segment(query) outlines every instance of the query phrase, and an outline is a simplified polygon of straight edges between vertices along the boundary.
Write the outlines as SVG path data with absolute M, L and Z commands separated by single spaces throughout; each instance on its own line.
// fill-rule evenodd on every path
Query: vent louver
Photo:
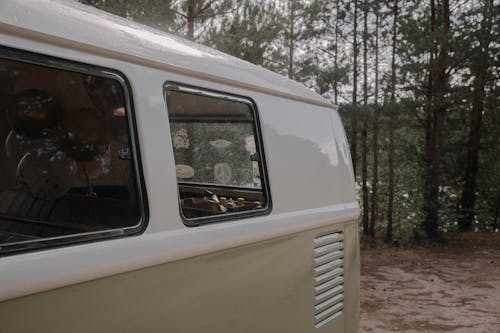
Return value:
M 320 328 L 334 319 L 342 315 L 344 295 L 344 253 L 343 236 L 341 232 L 334 232 L 314 238 L 314 286 L 315 294 L 314 299 L 315 305 L 314 309 L 315 317 L 315 327 Z

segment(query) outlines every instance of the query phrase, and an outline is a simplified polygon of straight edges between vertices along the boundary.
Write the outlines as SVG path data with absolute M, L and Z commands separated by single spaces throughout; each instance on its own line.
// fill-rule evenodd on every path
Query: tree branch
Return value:
M 193 15 L 194 18 L 196 18 L 203 12 L 209 8 L 210 8 L 210 7 L 215 1 L 216 0 L 212 0 L 210 1 L 204 6 Z

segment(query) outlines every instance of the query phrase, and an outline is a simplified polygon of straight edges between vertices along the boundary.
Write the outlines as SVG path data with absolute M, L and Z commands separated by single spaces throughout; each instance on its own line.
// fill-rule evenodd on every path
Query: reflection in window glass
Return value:
M 256 122 L 251 104 L 225 98 L 192 93 L 193 92 L 180 90 L 167 90 L 167 100 L 179 191 L 183 215 L 187 218 L 197 218 L 217 215 L 240 214 L 244 212 L 263 211 L 267 206 L 267 197 L 263 189 L 261 154 L 256 140 L 257 136 Z
M 140 222 L 139 202 L 131 155 L 123 85 L 115 79 L 0 58 L 0 251 L 41 246 L 40 240 L 66 238 L 67 236 L 100 233 L 112 229 L 132 228 Z

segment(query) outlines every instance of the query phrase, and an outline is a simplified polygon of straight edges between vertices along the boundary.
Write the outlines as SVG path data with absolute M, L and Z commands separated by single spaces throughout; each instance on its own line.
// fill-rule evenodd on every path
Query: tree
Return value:
M 310 51 L 311 45 L 316 45 L 316 39 L 323 31 L 322 27 L 318 27 L 317 17 L 322 9 L 321 2 L 314 1 L 294 0 L 287 0 L 287 4 L 284 11 L 284 20 L 285 24 L 284 35 L 284 45 L 286 49 L 286 58 L 287 76 L 292 79 L 304 82 L 317 73 L 318 67 L 316 63 L 317 55 Z M 297 54 L 299 50 L 302 51 L 300 57 Z
M 319 39 L 315 45 L 315 50 L 319 51 L 318 58 L 319 56 L 322 65 L 318 69 L 316 84 L 320 93 L 333 100 L 334 103 L 338 105 L 340 92 L 341 87 L 349 83 L 349 69 L 347 63 L 348 54 L 339 51 L 342 46 L 342 42 L 346 37 L 345 35 L 347 26 L 346 11 L 346 5 L 343 1 L 339 0 L 332 1 L 328 0 L 316 1 L 320 8 L 317 11 L 317 22 L 313 22 L 319 26 Z
M 282 22 L 279 11 L 274 4 L 264 0 L 257 1 L 245 0 L 239 6 L 232 17 L 223 17 L 219 25 L 212 27 L 208 32 L 205 43 L 227 53 L 256 64 L 267 67 L 271 67 L 269 56 L 273 48 L 273 44 L 282 30 Z
M 474 77 L 473 82 L 472 108 L 470 114 L 469 144 L 468 144 L 466 166 L 461 200 L 460 211 L 459 228 L 463 231 L 471 230 L 473 224 L 475 212 L 477 181 L 481 135 L 482 120 L 484 111 L 485 91 L 485 87 L 489 76 L 490 64 L 490 44 L 495 41 L 492 32 L 492 28 L 494 12 L 493 0 L 483 0 L 481 3 L 481 13 L 482 19 L 480 27 L 474 37 L 474 41 L 479 41 L 479 46 L 472 49 L 470 65 L 471 72 Z
M 362 150 L 362 190 L 363 214 L 362 214 L 364 234 L 370 234 L 369 217 L 369 208 L 368 189 L 367 182 L 368 178 L 367 169 L 367 140 L 368 124 L 367 120 L 368 102 L 368 24 L 368 1 L 364 0 L 363 5 L 363 32 L 362 36 L 363 50 L 363 114 L 361 138 Z
M 341 14 L 342 12 L 340 6 L 340 0 L 335 0 L 335 12 L 334 35 L 334 72 L 337 73 L 339 72 L 339 38 L 341 33 L 340 30 L 340 20 L 343 15 L 345 18 L 345 14 Z M 334 99 L 334 103 L 338 105 L 338 84 L 339 80 L 336 76 L 333 80 Z
M 379 156 L 378 152 L 379 148 L 378 145 L 379 123 L 379 79 L 379 44 L 380 8 L 380 2 L 376 0 L 374 1 L 375 8 L 375 44 L 374 48 L 375 58 L 375 86 L 374 97 L 373 120 L 373 136 L 372 140 L 373 144 L 372 151 L 373 151 L 372 174 L 372 189 L 370 201 L 371 210 L 370 215 L 370 224 L 369 228 L 371 237 L 375 236 L 375 226 L 377 222 L 378 208 L 378 194 L 379 178 L 378 164 Z
M 352 93 L 352 104 L 354 112 L 356 112 L 357 106 L 357 100 L 358 60 L 359 48 L 357 39 L 358 31 L 358 0 L 354 0 L 353 28 L 353 77 L 352 84 L 353 88 Z M 354 174 L 356 177 L 357 163 L 357 134 L 358 130 L 357 119 L 357 115 L 353 113 L 352 118 L 351 131 L 351 152 Z
M 431 0 L 431 25 L 438 34 L 434 41 L 434 47 L 437 51 L 436 59 L 432 62 L 429 69 L 432 92 L 429 94 L 428 123 L 429 128 L 427 128 L 429 139 L 427 143 L 427 163 L 426 178 L 424 196 L 424 210 L 425 214 L 424 229 L 429 238 L 434 239 L 438 238 L 438 230 L 439 222 L 438 218 L 439 200 L 439 190 L 441 170 L 441 149 L 443 142 L 443 136 L 447 107 L 446 95 L 448 91 L 448 82 L 449 78 L 448 67 L 448 63 L 449 41 L 451 37 L 449 0 L 443 0 L 438 13 L 440 16 L 438 21 L 436 15 L 435 1 Z M 435 29 L 438 22 L 440 25 L 440 29 Z
M 185 37 L 193 41 L 198 39 L 202 33 L 208 29 L 215 18 L 222 16 L 228 12 L 230 12 L 234 4 L 232 0 L 186 0 L 175 13 L 184 21 L 182 25 L 187 27 Z M 200 24 L 200 31 L 198 36 L 195 36 L 196 24 Z
M 396 101 L 396 64 L 397 42 L 398 0 L 394 0 L 393 3 L 392 47 L 391 64 L 390 100 L 391 105 L 389 119 L 389 150 L 388 154 L 389 174 L 389 183 L 387 213 L 387 218 L 386 241 L 392 241 L 394 195 L 394 149 L 395 151 L 394 142 L 394 134 L 395 120 L 394 109 Z

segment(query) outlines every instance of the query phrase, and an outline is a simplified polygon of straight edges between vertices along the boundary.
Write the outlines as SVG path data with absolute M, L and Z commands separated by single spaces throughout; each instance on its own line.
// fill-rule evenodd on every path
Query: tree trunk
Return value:
M 391 113 L 389 117 L 389 148 L 388 155 L 389 173 L 388 196 L 387 222 L 386 237 L 386 241 L 388 242 L 392 241 L 393 235 L 393 215 L 394 193 L 394 130 L 395 124 L 394 113 L 393 115 L 394 110 L 390 110 Z
M 370 229 L 369 218 L 369 197 L 367 183 L 367 127 L 368 127 L 366 119 L 365 120 L 366 115 L 363 115 L 363 122 L 361 135 L 362 147 L 362 187 L 363 209 L 363 217 L 362 215 L 363 227 L 364 232 L 367 236 L 372 234 Z M 367 111 L 364 109 L 364 113 Z
M 292 79 L 294 75 L 294 47 L 295 47 L 294 43 L 295 33 L 294 28 L 295 24 L 294 9 L 293 0 L 289 0 L 288 4 L 289 16 L 289 44 L 288 65 L 288 77 Z
M 391 66 L 391 72 L 390 95 L 390 102 L 395 104 L 396 98 L 396 94 L 395 96 L 396 88 L 396 61 L 395 63 L 397 44 L 397 27 L 398 5 L 398 0 L 394 0 L 393 9 L 393 30 L 392 43 Z
M 431 186 L 431 180 L 429 176 L 432 165 L 432 155 L 433 133 L 434 124 L 433 123 L 433 113 L 434 91 L 434 60 L 437 56 L 437 48 L 436 41 L 433 39 L 433 48 L 430 53 L 428 68 L 429 66 L 426 94 L 426 105 L 425 110 L 426 114 L 425 121 L 425 154 L 424 158 L 426 175 L 424 181 L 424 213 L 427 214 L 427 201 L 429 196 L 428 192 Z M 434 36 L 436 27 L 436 13 L 434 0 L 430 0 L 430 35 Z
M 386 241 L 391 241 L 393 237 L 392 230 L 393 232 L 393 219 L 394 197 L 394 145 L 395 109 L 394 111 L 396 98 L 395 94 L 396 78 L 396 65 L 395 60 L 397 45 L 397 28 L 398 6 L 398 1 L 394 0 L 393 7 L 393 26 L 392 47 L 391 70 L 391 85 L 390 83 L 391 94 L 390 98 L 391 104 L 389 119 L 389 150 L 388 154 L 389 174 L 388 203 L 387 218 Z
M 425 206 L 424 210 L 425 214 L 424 229 L 429 238 L 434 239 L 439 237 L 438 229 L 439 225 L 438 213 L 439 207 L 439 192 L 441 161 L 441 150 L 446 114 L 446 101 L 445 96 L 447 91 L 448 79 L 447 69 L 448 63 L 448 37 L 444 36 L 443 38 L 439 38 L 439 51 L 434 65 L 431 69 L 434 84 L 433 88 L 432 119 L 432 124 L 429 169 L 427 170 L 425 198 L 424 202 Z M 442 0 L 441 21 L 444 34 L 450 33 L 449 0 Z M 431 0 L 431 6 L 435 2 Z
M 379 52 L 378 48 L 379 42 L 379 26 L 380 22 L 379 9 L 379 2 L 375 1 L 375 14 L 376 16 L 375 27 L 375 85 L 373 119 L 373 150 L 372 179 L 371 205 L 370 226 L 370 234 L 375 237 L 375 228 L 377 220 L 378 208 L 378 167 L 378 132 L 379 112 L 378 105 L 379 83 L 378 85 L 379 77 Z
M 358 68 L 357 61 L 359 50 L 358 51 L 357 34 L 357 22 L 358 4 L 358 0 L 354 0 L 354 14 L 353 39 L 353 81 L 352 104 L 353 108 L 351 132 L 351 155 L 353 166 L 354 175 L 356 176 L 357 172 L 357 125 L 357 84 Z
M 486 82 L 485 78 L 486 72 L 486 67 L 478 73 L 474 80 L 474 89 L 472 99 L 472 105 L 471 120 L 469 136 L 468 152 L 465 173 L 465 181 L 463 187 L 461 202 L 461 207 L 459 223 L 459 229 L 462 231 L 468 231 L 472 229 L 475 214 L 474 210 L 476 198 L 475 191 L 476 193 L 480 144 L 482 115 L 484 108 L 485 86 Z
M 491 0 L 484 4 L 483 17 L 483 21 L 481 26 L 480 45 L 478 49 L 478 54 L 474 55 L 471 67 L 471 70 L 474 76 L 471 117 L 470 124 L 468 150 L 463 189 L 462 192 L 460 217 L 459 222 L 459 229 L 463 231 L 468 231 L 472 229 L 475 213 L 475 209 L 477 181 L 480 145 L 482 116 L 484 108 L 485 90 L 489 66 L 489 49 L 492 38 L 491 35 L 491 14 L 493 7 L 493 0 Z
M 367 29 L 368 11 L 367 0 L 364 0 L 363 7 L 363 83 L 363 113 L 362 117 L 363 121 L 362 126 L 361 140 L 362 144 L 362 186 L 363 208 L 363 225 L 364 233 L 367 235 L 371 234 L 369 227 L 369 203 L 368 198 L 367 175 L 367 136 L 368 126 L 366 116 L 368 101 L 368 84 L 367 80 L 368 76 L 367 53 L 367 36 L 368 32 Z
M 191 40 L 194 40 L 194 30 L 195 12 L 195 8 L 196 4 L 195 0 L 188 0 L 187 13 L 187 38 Z
M 335 8 L 336 12 L 334 39 L 335 38 L 334 60 L 334 70 L 336 74 L 337 75 L 338 71 L 338 46 L 339 28 L 339 24 L 338 24 L 340 16 L 339 13 L 339 1 L 341 0 L 336 0 Z M 334 102 L 337 106 L 338 102 L 338 80 L 336 75 L 333 82 L 334 96 Z

